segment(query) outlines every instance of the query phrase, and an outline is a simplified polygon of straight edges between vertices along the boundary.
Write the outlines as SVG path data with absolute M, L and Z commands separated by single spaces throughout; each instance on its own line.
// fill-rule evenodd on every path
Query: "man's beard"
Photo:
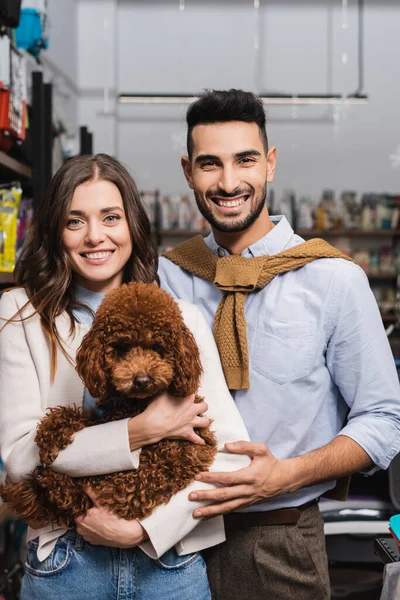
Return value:
M 226 215 L 226 220 L 222 221 L 218 220 L 202 198 L 200 194 L 194 191 L 195 198 L 197 206 L 200 212 L 210 225 L 210 226 L 218 231 L 226 233 L 235 233 L 243 231 L 250 227 L 259 217 L 266 203 L 266 197 L 267 191 L 265 186 L 260 197 L 254 199 L 254 205 L 246 216 L 242 219 L 238 221 L 235 215 L 230 216 Z M 218 190 L 217 192 L 207 193 L 206 197 L 207 197 L 212 201 L 209 196 L 218 196 L 222 198 L 232 198 L 241 195 L 248 194 L 248 192 L 235 191 L 231 194 Z M 249 201 L 250 197 L 246 200 Z M 252 193 L 254 194 L 254 189 Z

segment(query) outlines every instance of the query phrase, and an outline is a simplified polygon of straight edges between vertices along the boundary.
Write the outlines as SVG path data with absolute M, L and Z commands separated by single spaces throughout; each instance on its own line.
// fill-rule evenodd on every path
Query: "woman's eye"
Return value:
M 107 215 L 106 219 L 104 220 L 110 223 L 116 222 L 116 221 L 120 220 L 121 217 L 118 215 Z
M 76 227 L 82 224 L 82 221 L 79 219 L 69 219 L 67 222 L 67 227 Z

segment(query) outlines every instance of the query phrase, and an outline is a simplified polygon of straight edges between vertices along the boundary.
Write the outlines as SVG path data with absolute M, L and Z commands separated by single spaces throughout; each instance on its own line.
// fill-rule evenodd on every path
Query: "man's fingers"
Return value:
M 237 441 L 238 442 L 226 443 L 225 446 L 228 451 L 232 453 L 242 454 L 246 454 L 250 456 L 265 456 L 272 455 L 270 451 L 267 446 L 263 443 L 259 442 Z
M 195 480 L 213 484 L 218 484 L 222 486 L 229 486 L 236 485 L 249 484 L 253 483 L 254 478 L 253 477 L 252 471 L 249 470 L 249 466 L 236 471 L 230 472 L 214 472 L 206 471 L 202 472 L 195 476 Z
M 232 500 L 240 498 L 248 498 L 254 495 L 254 490 L 251 486 L 245 485 L 238 485 L 230 487 L 224 487 L 215 489 L 194 491 L 189 494 L 189 500 L 196 501 L 203 501 L 223 503 Z
M 252 502 L 250 502 L 248 497 L 243 498 L 239 498 L 224 503 L 214 504 L 208 505 L 195 510 L 193 514 L 193 518 L 199 518 L 208 519 L 213 518 L 219 515 L 223 515 L 231 512 L 236 510 L 244 508 L 252 504 Z

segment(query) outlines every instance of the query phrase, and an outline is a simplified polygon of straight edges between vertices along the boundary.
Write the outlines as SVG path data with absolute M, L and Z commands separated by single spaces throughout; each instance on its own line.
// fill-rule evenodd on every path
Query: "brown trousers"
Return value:
M 303 510 L 297 525 L 270 525 L 231 530 L 226 532 L 227 538 L 226 542 L 205 551 L 204 556 L 207 562 L 208 574 L 213 600 L 329 600 L 330 596 L 328 568 L 322 519 L 317 504 Z

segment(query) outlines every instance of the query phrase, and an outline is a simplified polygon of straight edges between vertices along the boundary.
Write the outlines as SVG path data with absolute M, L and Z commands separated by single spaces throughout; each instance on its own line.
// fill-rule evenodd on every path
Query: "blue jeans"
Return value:
M 209 589 L 205 564 L 199 552 L 179 557 L 173 548 L 157 560 L 151 559 L 138 548 L 120 549 L 90 545 L 72 529 L 59 538 L 50 556 L 40 563 L 37 557 L 37 539 L 28 543 L 27 558 L 20 599 L 25 600 L 186 600 L 211 600 L 211 595 Z

